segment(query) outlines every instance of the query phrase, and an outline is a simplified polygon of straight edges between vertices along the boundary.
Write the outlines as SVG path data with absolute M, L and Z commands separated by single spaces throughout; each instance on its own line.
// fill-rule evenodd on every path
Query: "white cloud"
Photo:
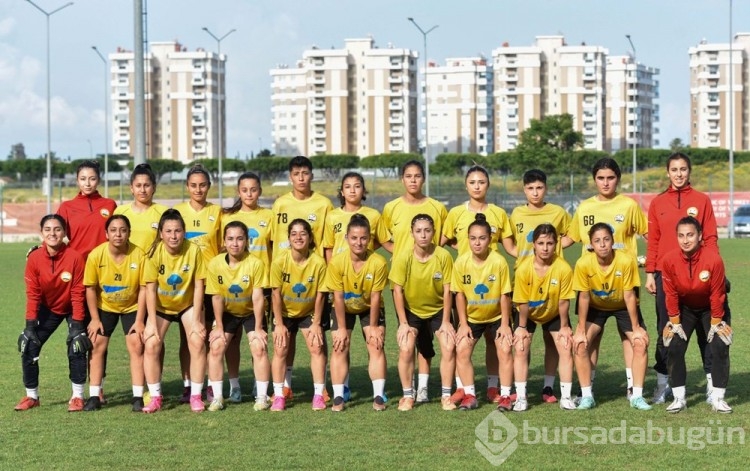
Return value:
M 0 21 L 0 36 L 6 36 L 10 34 L 14 29 L 16 22 L 15 18 L 11 17 L 6 17 Z

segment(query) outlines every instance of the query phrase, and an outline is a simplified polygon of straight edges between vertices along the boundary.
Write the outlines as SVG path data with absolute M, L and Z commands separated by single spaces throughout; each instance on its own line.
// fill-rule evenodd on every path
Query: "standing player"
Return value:
M 616 319 L 619 330 L 625 333 L 633 351 L 632 363 L 633 367 L 633 387 L 630 402 L 631 407 L 640 410 L 648 410 L 652 408 L 642 396 L 648 360 L 647 351 L 649 340 L 637 303 L 635 290 L 640 284 L 637 262 L 634 257 L 622 250 L 615 250 L 613 230 L 609 224 L 601 222 L 595 224 L 589 229 L 588 237 L 594 253 L 585 253 L 576 263 L 574 274 L 573 289 L 578 292 L 578 314 L 579 320 L 573 339 L 574 359 L 583 395 L 577 409 L 589 409 L 594 407 L 595 403 L 592 392 L 591 373 L 593 363 L 588 347 L 601 332 L 607 320 L 612 316 Z
M 142 337 L 145 325 L 146 301 L 145 287 L 141 285 L 145 255 L 141 249 L 129 242 L 130 226 L 129 220 L 124 215 L 113 215 L 106 221 L 105 230 L 108 241 L 94 249 L 87 259 L 84 280 L 86 288 L 86 299 L 91 320 L 88 326 L 88 334 L 94 346 L 90 358 L 89 398 L 84 407 L 84 411 L 99 410 L 102 404 L 100 396 L 102 379 L 106 364 L 109 341 L 121 319 L 126 345 L 129 353 L 132 391 L 132 410 L 139 413 L 144 406 L 143 397 L 144 390 L 143 347 Z
M 242 222 L 232 221 L 224 228 L 224 243 L 227 253 L 218 255 L 211 260 L 207 267 L 207 284 L 206 293 L 212 296 L 215 315 L 215 325 L 209 336 L 209 382 L 215 395 L 208 408 L 209 412 L 224 409 L 223 394 L 223 362 L 226 349 L 239 328 L 244 327 L 251 348 L 257 392 L 255 410 L 263 410 L 268 408 L 269 402 L 267 396 L 270 374 L 270 365 L 266 349 L 267 343 L 266 325 L 264 311 L 263 287 L 266 283 L 263 262 L 248 252 L 248 228 Z
M 475 215 L 475 220 L 468 228 L 469 245 L 471 252 L 458 257 L 454 264 L 451 285 L 451 291 L 455 293 L 459 321 L 459 325 L 456 335 L 456 368 L 464 386 L 464 396 L 459 408 L 464 411 L 478 408 L 474 384 L 474 371 L 471 357 L 476 344 L 483 335 L 495 342 L 498 359 L 500 379 L 500 398 L 498 402 L 499 411 L 510 410 L 511 405 L 510 394 L 513 372 L 513 362 L 511 348 L 514 337 L 510 326 L 511 304 L 511 285 L 509 268 L 504 258 L 496 251 L 490 249 L 491 227 L 482 213 Z
M 171 323 L 178 322 L 183 326 L 187 334 L 190 357 L 190 377 L 201 381 L 190 381 L 190 407 L 195 412 L 203 412 L 204 404 L 201 398 L 202 382 L 205 375 L 206 349 L 206 332 L 203 308 L 206 275 L 203 257 L 197 245 L 185 239 L 185 223 L 178 210 L 170 209 L 162 214 L 159 224 L 159 238 L 155 241 L 147 255 L 143 279 L 146 289 L 147 320 L 144 332 L 144 369 L 151 400 L 142 410 L 146 413 L 154 413 L 161 409 L 162 403 L 161 376 L 162 372 L 161 353 L 164 338 Z
M 79 164 L 76 172 L 79 194 L 73 199 L 62 203 L 57 211 L 67 223 L 66 233 L 69 240 L 69 246 L 81 254 L 85 259 L 94 248 L 106 241 L 104 227 L 107 220 L 115 211 L 116 205 L 114 200 L 102 197 L 98 192 L 97 187 L 100 181 L 100 171 L 98 162 L 87 160 Z
M 277 198 L 273 205 L 272 209 L 274 216 L 271 227 L 271 238 L 274 244 L 273 259 L 280 257 L 284 251 L 290 248 L 290 242 L 288 238 L 289 223 L 297 218 L 307 221 L 311 228 L 310 236 L 319 256 L 324 257 L 323 242 L 325 223 L 328 214 L 334 209 L 331 201 L 326 197 L 312 190 L 313 172 L 313 165 L 311 160 L 304 156 L 296 156 L 290 160 L 288 167 L 292 191 Z M 292 378 L 293 364 L 296 351 L 296 342 L 291 342 L 287 354 L 287 363 L 284 381 L 284 394 L 288 401 L 293 397 L 292 386 Z M 329 312 L 324 312 L 323 317 L 320 321 L 324 329 L 328 328 L 329 322 L 328 318 Z
M 239 221 L 245 224 L 248 229 L 247 236 L 247 245 L 248 251 L 262 262 L 266 283 L 270 272 L 272 252 L 272 243 L 270 239 L 270 232 L 273 213 L 270 209 L 259 206 L 258 201 L 262 193 L 261 181 L 259 176 L 252 172 L 245 172 L 238 177 L 238 198 L 232 207 L 223 209 L 221 221 L 221 232 L 225 234 L 225 229 L 230 222 Z M 242 401 L 242 395 L 239 378 L 240 366 L 240 348 L 241 328 L 239 325 L 227 346 L 225 353 L 230 387 L 229 402 L 238 403 Z M 271 302 L 271 291 L 268 285 L 263 285 L 264 291 L 267 324 L 272 321 Z
M 393 285 L 393 298 L 399 325 L 397 336 L 399 351 L 398 369 L 404 395 L 397 406 L 400 411 L 412 410 L 415 401 L 413 385 L 415 346 L 419 354 L 429 362 L 434 356 L 433 338 L 437 332 L 441 353 L 440 369 L 442 385 L 441 403 L 443 410 L 454 410 L 457 406 L 450 400 L 452 377 L 455 371 L 455 331 L 451 322 L 452 297 L 450 287 L 453 261 L 449 252 L 433 243 L 434 229 L 434 222 L 429 215 L 421 214 L 414 217 L 411 224 L 414 243 L 413 252 L 393 259 L 389 277 Z
M 571 397 L 573 368 L 572 347 L 572 333 L 569 314 L 570 300 L 575 298 L 572 286 L 573 271 L 562 256 L 557 253 L 559 242 L 555 228 L 552 224 L 545 223 L 534 226 L 532 239 L 534 255 L 523 260 L 516 269 L 513 298 L 518 310 L 517 318 L 513 320 L 515 327 L 514 340 L 514 372 L 517 395 L 513 410 L 522 412 L 528 408 L 528 402 L 526 398 L 526 380 L 528 375 L 530 347 L 533 335 L 538 324 L 546 334 L 548 331 L 558 354 L 560 367 L 561 409 L 572 410 L 576 407 Z M 554 397 L 551 386 L 543 392 L 543 402 L 555 402 L 548 399 L 550 395 Z
M 444 205 L 436 200 L 424 195 L 422 191 L 425 181 L 423 164 L 415 159 L 405 163 L 400 170 L 401 179 L 405 189 L 404 195 L 389 202 L 384 206 L 381 223 L 391 236 L 389 241 L 381 241 L 384 248 L 393 254 L 393 259 L 402 254 L 411 254 L 414 244 L 414 240 L 411 234 L 411 223 L 414 217 L 419 214 L 427 214 L 433 219 L 435 232 L 433 242 L 436 246 L 441 245 L 440 241 L 444 223 L 448 213 Z M 416 402 L 429 402 L 428 389 L 427 390 L 430 366 L 430 362 L 419 352 L 418 359 L 418 381 Z
M 714 411 L 724 413 L 731 413 L 732 409 L 724 400 L 729 373 L 729 347 L 732 343 L 732 329 L 725 321 L 725 271 L 723 262 L 717 251 L 701 245 L 702 233 L 700 224 L 694 217 L 688 216 L 679 220 L 676 231 L 680 248 L 668 253 L 663 260 L 663 283 L 669 320 L 663 330 L 663 343 L 667 347 L 669 370 L 673 385 L 674 402 L 666 408 L 668 412 L 677 413 L 686 408 L 685 392 L 686 376 L 685 355 L 690 337 L 697 324 L 702 324 L 707 336 L 706 342 L 712 353 L 711 373 L 714 385 L 710 398 L 710 402 Z
M 26 294 L 26 325 L 18 340 L 18 349 L 21 354 L 23 377 L 26 394 L 15 407 L 16 412 L 40 406 L 39 393 L 39 363 L 41 348 L 63 321 L 68 323 L 67 351 L 73 394 L 68 404 L 68 412 L 79 412 L 84 408 L 83 394 L 86 377 L 86 355 L 92 346 L 84 327 L 84 290 L 83 281 L 85 260 L 79 253 L 64 243 L 67 224 L 59 213 L 43 216 L 40 223 L 42 244 L 29 253 L 25 270 Z
M 158 235 L 158 225 L 161 216 L 168 207 L 154 202 L 153 198 L 156 190 L 156 176 L 148 163 L 143 163 L 135 166 L 130 177 L 130 190 L 133 196 L 133 202 L 117 207 L 114 213 L 126 216 L 130 222 L 131 228 L 130 241 L 146 253 L 149 249 Z
M 467 227 L 475 221 L 475 214 L 484 214 L 492 230 L 491 234 L 490 249 L 497 250 L 497 246 L 500 242 L 508 254 L 515 257 L 517 253 L 508 216 L 502 208 L 487 202 L 487 194 L 490 184 L 489 175 L 485 168 L 475 165 L 468 169 L 465 179 L 465 184 L 470 200 L 450 210 L 446 219 L 440 244 L 444 245 L 449 244 L 457 249 L 458 257 L 470 252 Z M 494 339 L 487 337 L 486 341 L 485 356 L 488 382 L 487 389 L 487 399 L 491 402 L 497 402 L 500 398 L 498 387 L 498 366 Z M 452 398 L 455 403 L 459 403 L 463 398 L 463 390 L 460 378 L 456 375 L 457 390 Z
M 198 164 L 190 168 L 187 173 L 186 186 L 190 196 L 188 201 L 175 205 L 174 209 L 180 212 L 186 225 L 185 237 L 199 248 L 205 265 L 220 251 L 221 207 L 206 200 L 211 186 L 210 174 L 203 166 Z M 190 355 L 186 333 L 183 328 L 180 328 L 180 360 L 183 382 L 183 394 L 181 398 L 182 403 L 190 402 L 190 382 L 203 382 L 204 378 L 191 378 L 189 374 L 190 370 Z M 214 320 L 213 305 L 210 296 L 206 295 L 203 303 L 205 311 L 205 326 L 212 326 Z M 210 403 L 214 393 L 221 394 L 210 389 L 207 392 L 207 397 Z
M 656 299 L 657 333 L 662 332 L 668 321 L 662 278 L 663 260 L 669 252 L 678 248 L 679 244 L 674 229 L 681 218 L 692 215 L 702 226 L 702 244 L 706 249 L 718 251 L 717 238 L 717 226 L 710 198 L 705 194 L 693 189 L 690 183 L 691 165 L 689 157 L 682 153 L 674 153 L 668 157 L 666 166 L 670 185 L 668 189 L 657 196 L 650 204 L 648 213 L 649 237 L 647 248 L 646 272 L 647 276 L 645 287 Z M 655 352 L 657 379 L 657 388 L 654 394 L 653 403 L 665 403 L 668 390 L 667 350 L 663 343 L 662 336 L 658 335 Z M 707 379 L 706 399 L 710 401 L 712 381 L 711 368 L 711 349 L 706 349 L 706 332 L 702 331 L 703 326 L 700 322 L 695 325 L 698 332 L 697 341 Z M 728 306 L 725 306 L 725 320 L 730 323 Z
M 567 236 L 563 238 L 563 246 L 567 247 L 574 242 L 582 242 L 582 255 L 591 249 L 589 234 L 591 226 L 600 222 L 609 224 L 613 232 L 613 248 L 626 253 L 637 261 L 637 236 L 641 235 L 645 238 L 648 231 L 648 220 L 636 201 L 617 192 L 617 187 L 621 178 L 621 169 L 614 159 L 606 157 L 597 161 L 594 165 L 592 171 L 598 194 L 582 202 L 574 214 Z M 633 358 L 632 345 L 618 323 L 618 331 L 620 335 L 625 363 L 628 399 L 632 398 L 633 378 L 632 366 Z M 599 334 L 591 343 L 590 349 L 594 370 L 590 373 L 594 381 L 601 337 Z M 635 286 L 636 300 L 638 303 L 639 287 Z
M 314 390 L 312 410 L 325 410 L 326 406 L 323 395 L 325 388 L 325 374 L 327 357 L 321 319 L 326 295 L 324 288 L 326 272 L 326 264 L 322 257 L 314 253 L 315 243 L 312 237 L 312 228 L 306 220 L 294 219 L 288 226 L 287 239 L 291 247 L 274 257 L 271 267 L 270 284 L 272 291 L 274 322 L 273 338 L 274 344 L 274 355 L 272 361 L 272 368 L 274 395 L 271 411 L 284 411 L 288 398 L 284 391 L 284 382 L 288 366 L 287 356 L 296 339 L 297 332 L 301 330 L 311 356 L 310 365 L 313 380 Z
M 562 257 L 562 250 L 568 246 L 563 244 L 563 237 L 567 234 L 570 223 L 570 217 L 566 210 L 560 206 L 545 201 L 547 190 L 547 176 L 542 170 L 533 169 L 525 172 L 523 176 L 524 193 L 527 200 L 526 204 L 516 207 L 511 214 L 510 221 L 518 253 L 514 269 L 518 268 L 523 261 L 534 257 L 534 243 L 535 229 L 540 225 L 546 223 L 551 224 L 555 229 L 557 235 L 556 240 L 555 252 L 558 257 Z M 559 361 L 558 351 L 559 347 L 548 329 L 543 329 L 543 337 L 545 346 L 544 365 L 545 370 L 542 397 L 544 402 L 553 403 L 557 401 L 554 392 L 554 382 Z M 571 239 L 567 239 L 568 245 L 572 243 Z
M 387 284 L 388 273 L 386 260 L 380 255 L 368 249 L 371 233 L 369 222 L 364 215 L 355 214 L 347 225 L 346 234 L 349 250 L 333 257 L 327 270 L 326 286 L 333 293 L 335 317 L 332 323 L 333 352 L 330 365 L 334 399 L 331 411 L 338 412 L 344 410 L 344 380 L 348 374 L 349 366 L 348 362 L 351 337 L 355 322 L 359 318 L 369 357 L 369 372 L 373 387 L 373 409 L 377 411 L 385 410 L 384 390 L 387 367 L 384 349 L 385 327 L 385 312 L 382 293 Z

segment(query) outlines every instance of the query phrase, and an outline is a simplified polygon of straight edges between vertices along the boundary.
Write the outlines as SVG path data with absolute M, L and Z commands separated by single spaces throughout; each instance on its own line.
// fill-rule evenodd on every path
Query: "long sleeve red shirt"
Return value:
M 106 242 L 105 227 L 106 220 L 114 213 L 116 206 L 115 200 L 103 197 L 96 191 L 88 197 L 80 193 L 74 199 L 63 202 L 58 209 L 57 213 L 63 216 L 67 224 L 66 230 L 69 241 L 69 246 L 79 252 L 85 259 L 92 250 L 102 243 Z
M 673 249 L 679 248 L 676 232 L 677 223 L 684 217 L 692 216 L 698 220 L 702 227 L 704 246 L 718 250 L 717 239 L 717 225 L 710 198 L 705 194 L 693 189 L 689 184 L 684 188 L 677 190 L 671 187 L 654 198 L 649 206 L 648 219 L 647 259 L 645 269 L 647 273 L 662 270 L 664 257 Z
M 83 284 L 83 279 L 85 267 L 85 259 L 75 250 L 63 244 L 60 250 L 53 257 L 49 254 L 46 245 L 42 244 L 39 248 L 29 254 L 25 270 L 26 295 L 27 299 L 25 320 L 36 320 L 41 306 L 45 307 L 54 313 L 60 315 L 66 315 L 72 312 L 74 320 L 84 321 L 84 310 L 85 288 Z
M 717 250 L 701 247 L 697 251 L 689 256 L 684 254 L 679 248 L 670 252 L 664 257 L 662 272 L 667 312 L 669 317 L 679 316 L 681 304 L 695 310 L 710 308 L 712 318 L 723 318 L 726 295 L 725 288 L 725 266 Z

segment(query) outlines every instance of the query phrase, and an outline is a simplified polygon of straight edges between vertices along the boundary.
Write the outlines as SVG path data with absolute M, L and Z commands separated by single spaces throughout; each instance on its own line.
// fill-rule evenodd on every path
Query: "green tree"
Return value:
M 407 162 L 411 160 L 416 160 L 424 164 L 424 158 L 418 154 L 406 153 L 400 154 L 377 154 L 360 159 L 360 167 L 371 169 L 380 169 L 384 173 L 386 177 L 396 178 L 402 166 Z
M 290 159 L 286 157 L 266 157 L 250 160 L 247 164 L 247 170 L 255 172 L 263 179 L 277 180 L 283 178 L 284 173 L 288 171 L 288 166 Z
M 670 141 L 669 145 L 670 151 L 675 152 L 682 151 L 685 147 L 684 143 L 683 143 L 682 139 L 678 138 L 675 138 Z
M 316 173 L 319 169 L 322 173 L 324 178 L 331 179 L 336 179 L 341 169 L 350 169 L 359 167 L 359 157 L 355 155 L 345 154 L 332 154 L 330 155 L 323 154 L 310 157 Z
M 150 159 L 146 162 L 149 164 L 156 175 L 158 181 L 160 181 L 163 176 L 168 173 L 175 172 L 181 172 L 184 168 L 184 164 L 178 161 L 169 159 L 164 159 L 159 158 L 155 159 Z
M 541 168 L 550 173 L 571 173 L 575 167 L 573 151 L 581 147 L 584 141 L 582 132 L 574 130 L 572 115 L 568 114 L 546 116 L 540 120 L 532 119 L 528 128 L 521 133 L 520 142 L 516 150 L 519 158 L 512 169 L 514 173 L 519 173 L 529 168 Z

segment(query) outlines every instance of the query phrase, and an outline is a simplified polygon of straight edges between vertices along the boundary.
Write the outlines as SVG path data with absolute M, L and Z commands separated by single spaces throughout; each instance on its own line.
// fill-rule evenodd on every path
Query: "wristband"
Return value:
M 518 325 L 517 328 L 520 328 L 526 330 L 527 328 L 527 326 L 523 325 L 525 326 Z

